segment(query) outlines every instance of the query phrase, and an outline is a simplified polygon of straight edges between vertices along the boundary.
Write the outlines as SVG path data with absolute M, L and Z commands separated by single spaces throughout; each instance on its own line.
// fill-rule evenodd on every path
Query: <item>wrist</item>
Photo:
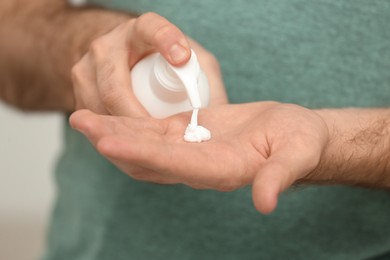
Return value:
M 347 109 L 323 109 L 314 111 L 322 117 L 328 128 L 330 137 L 321 157 L 320 162 L 313 172 L 308 175 L 306 181 L 309 182 L 328 184 L 343 184 L 376 187 L 390 187 L 389 165 L 390 143 L 390 132 L 389 111 L 385 109 L 366 109 L 351 108 Z
M 331 165 L 335 162 L 333 158 L 337 150 L 336 147 L 340 145 L 338 142 L 340 142 L 337 133 L 340 133 L 340 129 L 341 127 L 340 122 L 342 122 L 341 115 L 337 113 L 332 109 L 317 109 L 319 110 L 312 110 L 321 117 L 327 129 L 328 133 L 328 139 L 321 155 L 320 160 L 317 166 L 310 174 L 305 177 L 303 181 L 308 183 L 325 184 L 330 184 L 336 182 L 337 177 L 331 168 Z

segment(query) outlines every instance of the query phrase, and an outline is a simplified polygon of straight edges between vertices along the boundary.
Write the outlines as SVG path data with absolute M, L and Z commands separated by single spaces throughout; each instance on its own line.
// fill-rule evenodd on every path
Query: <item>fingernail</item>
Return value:
M 178 44 L 174 44 L 169 50 L 169 54 L 173 62 L 178 63 L 184 60 L 187 56 L 187 50 L 182 46 Z

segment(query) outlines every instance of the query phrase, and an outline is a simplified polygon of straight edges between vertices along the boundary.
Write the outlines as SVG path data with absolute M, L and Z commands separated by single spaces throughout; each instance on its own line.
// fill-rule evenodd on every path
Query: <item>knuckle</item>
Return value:
M 140 16 L 143 17 L 145 19 L 149 19 L 157 17 L 159 17 L 159 15 L 157 13 L 153 12 L 147 12 L 142 15 Z
M 167 23 L 162 23 L 164 24 L 160 24 L 153 36 L 154 41 L 156 42 L 160 42 L 164 40 L 164 39 L 168 37 L 172 37 L 172 35 L 177 33 L 177 30 L 175 26 L 171 24 Z
M 105 57 L 117 49 L 121 50 L 125 48 L 126 44 L 126 40 L 129 29 L 134 19 L 131 19 L 126 22 L 122 22 L 113 29 L 97 38 L 92 41 L 89 46 L 89 52 L 91 56 L 98 60 Z
M 151 38 L 152 42 L 153 41 L 159 42 L 167 37 L 174 37 L 174 35 L 179 33 L 179 29 L 163 17 L 153 12 L 149 12 L 144 14 L 139 17 L 135 23 L 134 29 L 137 34 L 145 34 L 145 28 L 149 28 L 150 30 L 148 34 Z
M 76 63 L 71 69 L 71 79 L 73 83 L 76 83 L 78 80 L 80 72 L 80 68 L 78 67 L 80 67 L 79 63 Z
M 71 72 L 71 79 L 73 83 L 74 84 L 78 85 L 81 84 L 83 76 L 84 73 L 82 72 L 84 71 L 83 64 L 80 62 L 78 62 L 72 67 Z
M 152 20 L 158 19 L 163 17 L 161 17 L 161 16 L 154 12 L 147 12 L 138 17 L 138 21 L 141 25 L 145 23 L 146 24 L 147 24 Z
M 89 52 L 95 57 L 99 57 L 104 53 L 105 47 L 104 47 L 105 45 L 102 37 L 99 38 L 92 41 L 89 48 Z
M 150 25 L 151 21 L 155 20 L 158 15 L 152 12 L 148 12 L 144 14 L 143 14 L 137 18 L 134 22 L 134 29 L 136 33 L 143 33 L 144 28 L 149 25 Z

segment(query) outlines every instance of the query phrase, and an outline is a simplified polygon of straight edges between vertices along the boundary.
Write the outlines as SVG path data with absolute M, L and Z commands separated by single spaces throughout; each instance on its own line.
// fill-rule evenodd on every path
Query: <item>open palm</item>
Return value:
M 210 141 L 201 143 L 188 143 L 183 140 L 183 134 L 191 116 L 189 112 L 176 115 L 165 119 L 118 117 L 97 115 L 87 110 L 75 111 L 70 120 L 72 126 L 86 135 L 100 153 L 110 160 L 123 171 L 135 179 L 166 184 L 182 183 L 195 188 L 212 189 L 223 191 L 231 191 L 247 185 L 253 185 L 253 197 L 256 208 L 263 213 L 271 212 L 276 206 L 278 194 L 295 182 L 309 174 L 319 163 L 322 152 L 328 141 L 328 130 L 322 119 L 314 112 L 299 106 L 272 102 L 259 102 L 245 104 L 220 106 L 200 110 L 199 123 L 211 131 L 212 137 Z

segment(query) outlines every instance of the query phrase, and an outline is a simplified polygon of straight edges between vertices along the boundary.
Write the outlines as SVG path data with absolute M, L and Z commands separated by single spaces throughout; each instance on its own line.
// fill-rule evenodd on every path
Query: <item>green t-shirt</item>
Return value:
M 252 206 L 250 187 L 227 193 L 208 190 L 195 190 L 182 185 L 165 186 L 136 181 L 123 174 L 96 152 L 84 137 L 65 126 L 65 147 L 55 175 L 59 191 L 48 239 L 47 260 L 95 260 L 162 259 L 166 260 L 207 259 L 366 259 L 390 255 L 390 192 L 339 186 L 306 188 L 286 191 L 281 197 L 277 210 L 269 216 L 260 215 Z M 195 1 L 163 0 L 101 0 L 92 2 L 111 8 L 139 12 L 154 11 L 166 17 L 216 55 L 220 62 L 230 100 L 235 103 L 259 100 L 274 100 L 296 103 L 309 107 L 390 107 L 390 0 L 371 1 L 357 0 L 260 0 L 256 1 L 200 0 Z

